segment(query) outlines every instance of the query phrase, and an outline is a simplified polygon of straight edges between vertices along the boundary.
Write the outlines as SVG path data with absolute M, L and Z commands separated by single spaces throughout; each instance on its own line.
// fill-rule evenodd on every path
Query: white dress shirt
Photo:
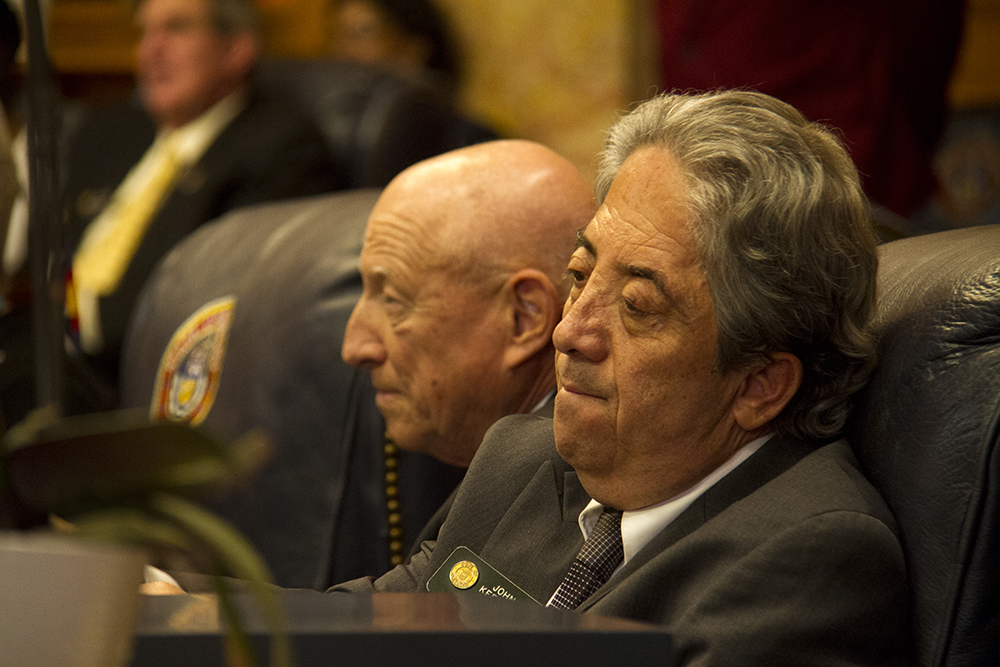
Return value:
M 773 432 L 755 439 L 738 450 L 723 464 L 695 485 L 673 497 L 658 504 L 638 510 L 623 511 L 621 525 L 624 553 L 624 559 L 619 568 L 626 563 L 700 496 L 754 453 L 775 434 Z M 579 525 L 585 540 L 593 529 L 603 510 L 603 505 L 592 499 L 579 516 Z

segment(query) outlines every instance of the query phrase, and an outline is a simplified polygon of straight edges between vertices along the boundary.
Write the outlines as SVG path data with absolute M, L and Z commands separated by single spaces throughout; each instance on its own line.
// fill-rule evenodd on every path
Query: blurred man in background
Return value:
M 67 306 L 75 336 L 76 371 L 70 378 L 69 411 L 84 411 L 115 406 L 121 340 L 137 295 L 158 260 L 193 229 L 231 209 L 258 202 L 336 190 L 347 186 L 345 172 L 330 160 L 322 135 L 299 111 L 280 101 L 267 98 L 250 86 L 250 78 L 260 53 L 257 17 L 251 0 L 142 0 L 134 14 L 141 33 L 137 54 L 138 93 L 143 108 L 133 107 L 95 115 L 81 128 L 70 150 L 64 208 L 72 269 L 67 291 Z

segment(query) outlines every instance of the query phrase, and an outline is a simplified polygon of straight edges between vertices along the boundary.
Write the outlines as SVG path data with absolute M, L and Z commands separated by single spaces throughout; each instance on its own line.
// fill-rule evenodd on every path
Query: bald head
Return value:
M 490 424 L 503 416 L 531 410 L 554 386 L 552 331 L 560 316 L 564 294 L 562 275 L 574 247 L 577 230 L 585 226 L 595 211 L 591 185 L 572 164 L 543 146 L 529 141 L 496 141 L 457 150 L 412 166 L 387 185 L 369 219 L 360 263 L 365 290 L 348 323 L 343 350 L 346 362 L 371 369 L 379 406 L 391 437 L 403 448 L 428 452 L 451 464 L 467 464 Z
M 541 144 L 520 140 L 504 140 L 475 145 L 432 158 L 407 169 L 389 184 L 375 208 L 368 232 L 369 236 L 379 235 L 382 216 L 391 217 L 410 226 L 426 248 L 429 268 L 449 271 L 461 279 L 486 278 L 484 268 L 505 274 L 526 266 L 542 270 L 557 287 L 573 249 L 576 231 L 586 225 L 595 210 L 591 185 L 571 163 Z

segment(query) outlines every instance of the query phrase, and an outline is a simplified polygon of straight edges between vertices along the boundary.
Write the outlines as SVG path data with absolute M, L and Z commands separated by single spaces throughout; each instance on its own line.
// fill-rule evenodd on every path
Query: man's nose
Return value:
M 608 327 L 605 321 L 607 308 L 601 304 L 600 300 L 593 291 L 588 292 L 587 288 L 574 300 L 568 301 L 562 319 L 553 331 L 553 343 L 559 352 L 569 355 L 576 353 L 592 361 L 601 361 L 608 353 Z
M 148 64 L 151 59 L 159 57 L 163 52 L 165 40 L 162 35 L 162 31 L 145 31 L 138 43 L 136 50 L 136 59 L 138 65 Z
M 346 326 L 342 348 L 342 357 L 346 363 L 356 367 L 369 368 L 378 366 L 385 362 L 386 356 L 385 349 L 376 329 L 369 320 L 366 301 L 364 297 L 354 308 Z

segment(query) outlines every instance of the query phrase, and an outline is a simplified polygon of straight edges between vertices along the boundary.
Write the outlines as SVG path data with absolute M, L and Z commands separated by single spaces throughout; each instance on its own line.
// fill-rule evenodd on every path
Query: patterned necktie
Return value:
M 553 597 L 548 606 L 556 608 L 574 609 L 605 583 L 623 559 L 624 553 L 620 525 L 623 512 L 605 507 L 598 521 Z

